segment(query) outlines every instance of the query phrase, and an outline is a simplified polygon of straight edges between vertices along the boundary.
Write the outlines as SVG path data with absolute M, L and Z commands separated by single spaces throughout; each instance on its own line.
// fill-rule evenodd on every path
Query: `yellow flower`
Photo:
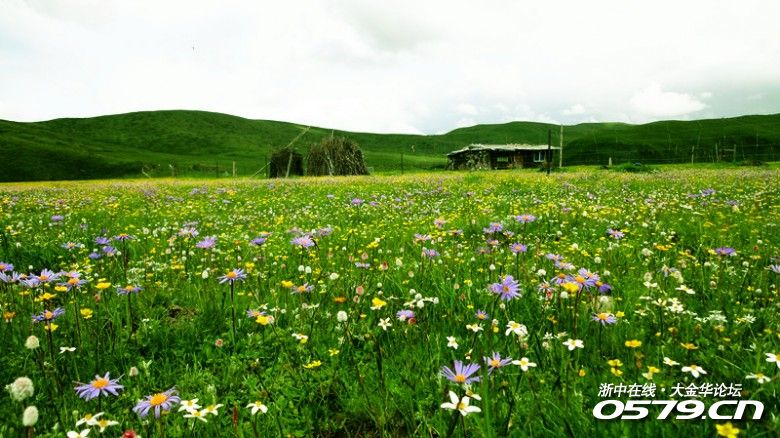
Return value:
M 45 329 L 51 332 L 53 332 L 57 330 L 58 326 L 57 324 L 52 323 L 45 325 Z
M 98 284 L 97 282 L 96 288 L 100 290 L 104 290 L 112 286 L 110 282 L 99 282 Z
M 335 356 L 339 354 L 340 352 L 340 350 L 336 349 L 329 349 L 328 351 L 330 356 Z
M 717 432 L 719 436 L 730 438 L 736 438 L 739 434 L 741 430 L 737 427 L 733 426 L 731 422 L 726 423 L 721 425 L 716 425 Z
M 623 364 L 621 360 L 617 359 L 612 359 L 614 360 L 609 360 L 608 363 L 611 367 L 619 367 L 623 366 Z
M 581 368 L 578 373 L 579 377 L 584 377 L 586 376 L 586 372 L 584 368 Z
M 291 281 L 285 280 L 281 282 L 281 286 L 285 288 L 292 288 L 293 286 L 293 282 Z
M 89 308 L 83 308 L 79 310 L 81 314 L 84 319 L 90 319 L 93 315 L 93 311 Z
M 3 318 L 5 321 L 10 323 L 16 315 L 16 313 L 14 312 L 8 311 L 4 311 L 3 314 Z
M 627 340 L 629 341 L 625 341 L 625 346 L 631 348 L 636 348 L 641 346 L 642 344 L 642 342 L 638 340 Z
M 322 364 L 322 362 L 318 360 L 316 360 L 302 366 L 307 369 L 312 369 L 320 367 Z
M 387 302 L 386 302 L 381 299 L 375 296 L 372 300 L 372 304 L 371 309 L 376 310 L 378 310 L 387 305 Z
M 67 287 L 57 285 L 59 286 L 55 286 L 55 288 L 54 288 L 56 292 L 65 292 L 67 291 Z
M 623 373 L 620 369 L 616 368 L 611 368 L 611 373 L 616 376 L 618 377 L 622 375 Z
M 45 293 L 41 295 L 40 299 L 44 301 L 45 301 L 51 300 L 57 296 L 48 292 L 45 292 Z
M 680 344 L 684 349 L 689 350 L 694 350 L 699 348 L 693 344 L 689 342 L 690 343 L 682 343 Z
M 271 323 L 271 317 L 264 315 L 261 314 L 257 316 L 256 321 L 259 325 L 265 326 Z
M 574 293 L 579 292 L 580 289 L 578 284 L 574 282 L 566 282 L 562 284 L 562 285 L 565 290 L 570 293 Z
M 615 315 L 617 318 L 621 318 L 625 316 L 625 313 L 622 311 L 617 311 L 615 314 Z

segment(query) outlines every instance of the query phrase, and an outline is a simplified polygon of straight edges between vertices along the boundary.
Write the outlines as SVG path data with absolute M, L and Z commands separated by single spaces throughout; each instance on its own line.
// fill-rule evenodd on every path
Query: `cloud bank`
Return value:
M 0 118 L 23 121 L 160 109 L 196 109 L 223 112 L 250 118 L 281 120 L 351 130 L 382 132 L 437 133 L 472 124 L 527 120 L 569 124 L 596 120 L 640 123 L 669 117 L 684 119 L 780 112 L 780 41 L 775 30 L 780 3 L 759 1 L 628 2 L 612 0 L 587 3 L 556 0 L 542 3 L 488 0 L 479 4 L 458 0 L 376 2 L 361 0 L 335 0 L 322 2 L 93 0 L 0 0 Z

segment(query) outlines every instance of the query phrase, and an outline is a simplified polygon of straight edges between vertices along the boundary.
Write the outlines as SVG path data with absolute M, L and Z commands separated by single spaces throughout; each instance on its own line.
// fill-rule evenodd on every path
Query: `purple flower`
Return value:
M 61 274 L 54 272 L 48 269 L 44 269 L 36 276 L 31 276 L 39 283 L 48 283 L 56 281 L 60 278 Z
M 246 311 L 247 317 L 254 319 L 260 316 L 265 315 L 266 315 L 266 312 L 254 309 L 249 309 Z
M 735 249 L 730 247 L 719 247 L 714 250 L 717 255 L 724 256 L 735 256 L 737 255 Z
M 38 315 L 32 315 L 33 322 L 49 322 L 60 316 L 65 313 L 64 309 L 58 307 L 52 311 L 50 310 L 46 310 L 42 313 Z
M 780 274 L 780 264 L 773 264 L 768 266 L 768 269 L 772 271 L 777 274 Z
M 351 205 L 358 206 L 364 203 L 364 200 L 361 199 L 356 197 L 357 198 L 354 198 L 350 201 Z
M 593 313 L 592 320 L 600 323 L 603 325 L 614 324 L 618 321 L 614 314 L 606 312 L 602 312 L 600 313 Z
M 121 233 L 114 237 L 114 240 L 119 241 L 125 241 L 134 240 L 134 236 L 132 236 L 126 233 Z
M 515 216 L 515 220 L 520 223 L 525 224 L 530 223 L 536 221 L 537 218 L 533 215 L 529 214 L 520 214 L 522 215 Z
M 483 321 L 489 318 L 489 315 L 483 310 L 477 310 L 476 314 L 475 312 L 475 317 L 479 320 Z
M 104 246 L 102 249 L 102 251 L 106 256 L 111 257 L 115 256 L 117 253 L 117 249 L 112 246 Z
M 333 233 L 333 228 L 331 227 L 323 227 L 316 230 L 315 235 L 318 237 L 324 237 L 328 236 Z
M 521 243 L 512 243 L 514 244 L 510 244 L 510 251 L 515 254 L 521 253 L 525 253 L 527 250 L 527 246 Z
M 65 282 L 59 283 L 56 285 L 66 287 L 68 292 L 74 288 L 79 288 L 88 282 L 85 280 L 80 278 L 81 274 L 75 271 L 73 272 L 69 272 L 64 274 L 69 278 Z
M 702 196 L 709 196 L 715 194 L 716 192 L 714 189 L 710 188 L 702 190 L 700 192 L 701 197 Z
M 55 215 L 51 216 L 51 221 L 54 222 L 60 222 L 64 220 L 64 216 L 60 215 Z
M 456 360 L 454 362 L 454 371 L 447 367 L 446 366 L 442 367 L 441 374 L 449 380 L 459 384 L 465 384 L 481 380 L 479 376 L 470 377 L 480 369 L 480 365 L 476 364 L 469 364 L 464 367 L 463 362 Z
M 511 357 L 504 358 L 502 359 L 499 353 L 493 352 L 491 357 L 483 357 L 483 359 L 489 367 L 489 373 L 491 373 L 496 369 L 500 368 L 507 365 L 513 361 Z
M 178 236 L 180 237 L 189 238 L 193 238 L 199 235 L 199 234 L 198 230 L 194 227 L 182 227 L 178 232 Z
M 501 223 L 497 223 L 493 222 L 494 223 L 490 223 L 489 227 L 483 228 L 483 233 L 486 234 L 492 234 L 503 231 L 503 226 Z
M 600 279 L 599 275 L 591 272 L 583 268 L 578 270 L 578 275 L 572 277 L 573 281 L 587 288 L 596 286 Z
M 299 293 L 304 293 L 311 292 L 314 288 L 314 286 L 307 283 L 305 283 L 299 286 L 292 286 L 290 291 L 294 294 Z
M 13 271 L 14 267 L 15 266 L 9 263 L 3 262 L 0 261 L 0 272 L 4 272 Z
M 135 294 L 139 293 L 142 289 L 140 286 L 132 285 L 129 284 L 124 287 L 117 287 L 117 294 L 120 295 L 128 295 L 132 293 L 136 293 Z
M 501 283 L 494 283 L 490 285 L 491 292 L 495 293 L 500 295 L 501 300 L 505 301 L 509 301 L 514 298 L 521 296 L 519 292 L 519 283 L 510 275 L 506 275 Z
M 561 255 L 550 253 L 549 253 L 544 256 L 548 259 L 556 263 L 562 261 L 563 261 L 563 256 Z
M 196 247 L 202 249 L 210 249 L 214 247 L 216 243 L 216 237 L 210 236 L 201 241 L 196 244 Z
M 88 255 L 89 260 L 90 259 L 93 260 L 97 260 L 101 258 L 101 255 L 95 252 L 93 252 Z
M 297 237 L 291 240 L 292 245 L 301 247 L 302 248 L 307 249 L 315 245 L 314 240 L 308 235 L 302 235 L 304 236 Z
M 22 275 L 16 272 L 11 272 L 10 275 L 2 272 L 0 272 L 0 280 L 4 283 L 13 284 L 21 282 L 23 279 Z
M 422 234 L 416 233 L 414 236 L 414 242 L 417 243 L 422 242 L 429 241 L 433 238 L 430 235 L 426 234 Z
M 436 250 L 432 249 L 423 248 L 422 251 L 422 253 L 425 257 L 432 258 L 439 256 L 439 254 Z
M 154 412 L 155 418 L 160 418 L 161 411 L 169 411 L 181 401 L 176 390 L 172 388 L 162 393 L 159 393 L 147 396 L 146 399 L 139 401 L 133 409 L 143 420 L 149 413 L 152 409 Z
M 396 315 L 399 321 L 407 321 L 411 324 L 415 318 L 415 313 L 411 310 L 405 309 L 397 312 Z
M 102 246 L 110 243 L 110 241 L 107 237 L 101 236 L 95 238 L 95 243 Z
M 110 379 L 110 373 L 106 372 L 105 376 L 101 377 L 97 374 L 94 380 L 87 384 L 83 384 L 74 388 L 76 391 L 78 396 L 88 401 L 96 397 L 110 395 L 118 396 L 118 391 L 125 389 L 122 385 L 118 384 L 119 378 L 115 379 Z
M 267 242 L 267 237 L 258 237 L 250 241 L 250 243 L 256 246 L 260 246 Z
M 244 281 L 247 277 L 243 269 L 238 268 L 228 272 L 226 275 L 219 277 L 219 283 L 222 284 L 229 282 L 232 284 L 238 280 Z
M 67 243 L 61 245 L 62 248 L 69 250 L 70 250 L 82 248 L 85 246 L 83 244 L 72 242 L 65 242 Z
M 572 263 L 560 261 L 561 262 L 555 262 L 554 266 L 559 269 L 564 271 L 568 271 L 576 269 L 575 268 L 575 267 Z
M 607 230 L 607 233 L 612 237 L 617 240 L 621 239 L 624 237 L 624 233 L 622 231 L 613 229 L 611 229 L 611 228 Z

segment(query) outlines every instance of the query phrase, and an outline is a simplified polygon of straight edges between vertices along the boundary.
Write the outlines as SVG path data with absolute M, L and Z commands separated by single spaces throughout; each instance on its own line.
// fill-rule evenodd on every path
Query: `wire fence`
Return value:
M 628 163 L 640 163 L 644 165 L 715 163 L 747 165 L 759 165 L 769 162 L 780 161 L 780 144 L 762 147 L 759 152 L 749 147 L 723 147 L 694 150 L 684 154 L 678 149 L 645 151 L 596 148 L 589 151 L 563 149 L 562 164 L 556 150 L 552 156 L 552 166 L 557 167 L 560 163 L 564 166 L 586 165 L 599 166 L 618 165 Z M 169 163 L 167 167 L 162 165 L 146 166 L 140 171 L 142 175 L 148 177 L 226 178 L 239 177 L 270 178 L 270 163 L 266 158 L 249 162 L 244 160 L 228 160 L 209 162 L 189 162 Z M 375 163 L 367 159 L 368 173 L 405 173 L 425 171 L 442 171 L 447 169 L 446 155 L 437 156 L 405 153 L 406 165 L 399 151 L 397 160 Z M 303 175 L 290 174 L 293 177 Z

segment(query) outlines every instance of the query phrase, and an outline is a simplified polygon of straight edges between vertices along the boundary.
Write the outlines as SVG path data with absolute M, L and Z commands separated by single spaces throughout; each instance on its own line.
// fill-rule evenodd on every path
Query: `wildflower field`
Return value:
M 773 169 L 685 170 L 632 175 L 595 171 L 543 175 L 529 172 L 464 173 L 277 181 L 118 181 L 0 186 L 0 385 L 0 436 L 239 436 L 727 436 L 778 436 L 780 240 L 780 172 Z M 765 408 L 760 420 L 659 419 L 656 406 L 645 420 L 596 420 L 592 408 L 603 399 L 684 399 L 689 386 L 742 386 L 725 398 L 761 401 Z M 604 395 L 607 384 L 641 392 Z M 718 398 L 701 398 L 708 406 Z

